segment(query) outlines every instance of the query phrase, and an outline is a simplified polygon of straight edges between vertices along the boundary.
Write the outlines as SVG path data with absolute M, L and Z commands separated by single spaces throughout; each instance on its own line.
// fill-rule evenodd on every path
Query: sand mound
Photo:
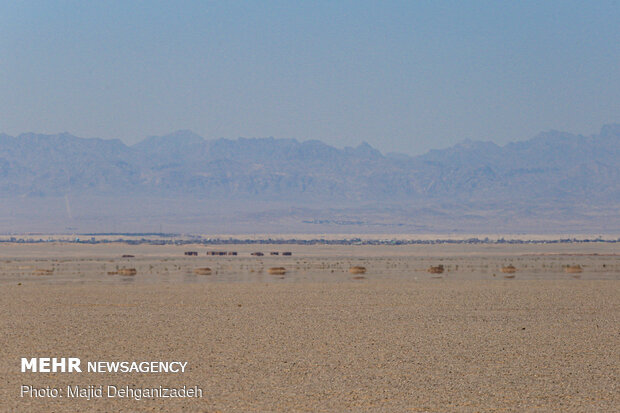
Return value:
M 197 268 L 193 270 L 193 273 L 199 275 L 210 275 L 212 271 L 210 268 L 206 267 L 201 267 L 203 268 Z
M 118 270 L 118 275 L 131 276 L 133 276 L 137 274 L 137 270 L 134 268 L 123 268 Z
M 272 267 L 268 269 L 268 273 L 274 275 L 283 275 L 286 273 L 286 269 L 283 267 Z
M 54 271 L 53 269 L 36 269 L 33 271 L 33 275 L 40 276 L 48 275 L 52 275 Z
M 439 265 L 437 266 L 430 266 L 427 270 L 429 273 L 434 274 L 440 274 L 444 272 L 444 267 L 443 265 Z
M 513 265 L 509 265 L 501 268 L 502 273 L 511 274 L 512 274 L 516 273 L 517 269 Z
M 577 274 L 575 273 L 580 273 L 584 270 L 583 269 L 580 265 L 572 265 L 574 266 L 569 266 L 565 267 L 565 272 L 568 273 Z
M 349 271 L 352 274 L 362 274 L 366 273 L 366 268 L 362 266 L 354 266 L 350 268 Z

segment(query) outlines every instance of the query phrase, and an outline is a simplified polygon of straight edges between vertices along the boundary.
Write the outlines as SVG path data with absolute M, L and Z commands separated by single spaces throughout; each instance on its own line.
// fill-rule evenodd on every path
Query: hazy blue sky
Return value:
M 603 123 L 620 122 L 620 3 L 616 1 L 316 1 L 246 2 L 16 1 L 0 1 L 0 131 L 14 135 L 26 131 L 50 133 L 65 131 L 84 137 L 120 138 L 131 144 L 148 135 L 160 135 L 179 129 L 191 129 L 206 138 L 267 136 L 318 139 L 340 147 L 366 141 L 384 151 L 399 151 L 415 154 L 470 138 L 503 142 L 531 137 L 542 130 L 558 129 L 587 134 L 596 133 Z

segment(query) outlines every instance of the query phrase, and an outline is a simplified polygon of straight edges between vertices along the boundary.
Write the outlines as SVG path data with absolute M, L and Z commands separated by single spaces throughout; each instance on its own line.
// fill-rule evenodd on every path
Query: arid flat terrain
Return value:
M 620 404 L 620 244 L 604 243 L 574 244 L 377 246 L 224 245 L 220 246 L 83 245 L 70 243 L 22 244 L 3 243 L 0 247 L 0 349 L 0 409 L 7 411 L 304 411 L 584 411 L 618 411 Z M 114 361 L 179 360 L 188 362 L 186 373 L 20 373 L 20 358 L 45 356 Z M 20 386 L 25 383 L 39 388 L 114 384 L 120 387 L 201 386 L 204 397 L 196 399 L 122 399 L 20 398 Z M 236 251 L 236 256 L 206 256 L 207 251 Z M 365 266 L 365 273 L 350 274 L 351 266 Z M 443 266 L 443 273 L 429 273 L 430 267 Z M 272 267 L 284 267 L 285 273 L 269 273 Z M 196 274 L 196 269 L 209 267 L 209 274 Z M 127 269 L 135 269 L 135 275 L 121 275 Z M 185 256 L 184 251 L 196 251 L 198 256 Z

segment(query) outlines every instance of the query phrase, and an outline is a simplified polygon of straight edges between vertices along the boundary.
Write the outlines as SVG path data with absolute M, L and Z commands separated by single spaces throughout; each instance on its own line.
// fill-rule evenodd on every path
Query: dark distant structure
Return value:
M 263 256 L 265 255 L 261 252 L 254 252 L 250 254 L 253 256 Z
M 122 258 L 133 258 L 136 256 L 129 254 L 126 254 L 122 255 Z
M 279 252 L 275 251 L 270 252 L 270 255 L 273 256 L 278 256 L 279 254 Z
M 292 256 L 292 253 L 287 251 L 286 252 L 282 252 L 282 255 L 285 256 Z
M 198 252 L 194 251 L 185 251 L 184 254 L 186 256 L 197 256 L 198 254 Z

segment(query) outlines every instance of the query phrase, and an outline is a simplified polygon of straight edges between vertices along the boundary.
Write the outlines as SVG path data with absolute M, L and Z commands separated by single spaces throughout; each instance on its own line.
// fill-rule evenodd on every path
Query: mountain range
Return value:
M 586 136 L 554 131 L 542 133 L 531 139 L 500 146 L 490 142 L 466 141 L 446 149 L 433 150 L 423 155 L 385 154 L 367 144 L 340 149 L 315 140 L 300 142 L 294 139 L 252 138 L 206 140 L 190 131 L 178 131 L 168 135 L 150 137 L 130 147 L 119 140 L 83 139 L 66 133 L 51 135 L 28 133 L 13 137 L 0 133 L 0 201 L 5 200 L 1 208 L 0 231 L 20 230 L 25 222 L 28 230 L 38 229 L 37 219 L 42 230 L 61 230 L 69 226 L 105 230 L 106 220 L 117 220 L 119 226 L 126 226 L 130 215 L 138 217 L 142 208 L 172 229 L 205 231 L 211 229 L 198 224 L 216 216 L 224 233 L 233 216 L 244 222 L 242 231 L 252 227 L 253 223 L 280 222 L 278 230 L 339 230 L 352 224 L 355 230 L 460 231 L 488 232 L 526 228 L 554 231 L 617 230 L 620 226 L 616 212 L 620 203 L 620 124 L 605 125 L 597 135 Z M 92 211 L 111 206 L 99 212 L 80 212 L 71 206 L 86 204 L 95 199 Z M 41 205 L 57 205 L 59 199 L 64 200 L 60 209 L 41 212 Z

